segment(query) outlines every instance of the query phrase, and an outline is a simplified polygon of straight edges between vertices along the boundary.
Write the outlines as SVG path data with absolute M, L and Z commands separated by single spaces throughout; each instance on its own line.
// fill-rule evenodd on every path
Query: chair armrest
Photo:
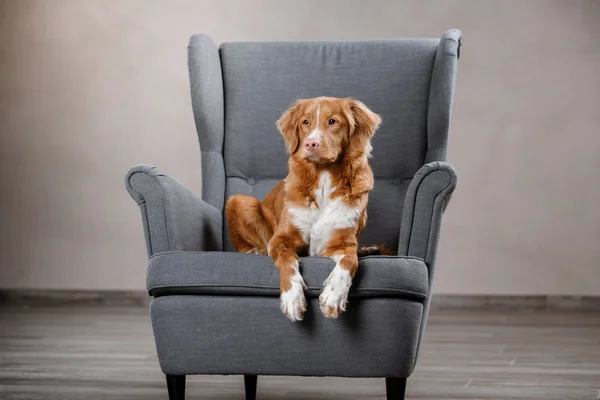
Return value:
M 148 256 L 165 251 L 211 251 L 222 250 L 223 216 L 217 209 L 197 197 L 180 183 L 158 171 L 156 167 L 149 165 L 138 165 L 130 168 L 125 177 L 125 185 L 132 198 L 137 202 L 141 209 Z
M 401 222 L 399 246 L 399 255 L 412 256 L 422 258 L 430 268 L 430 279 L 432 273 L 431 269 L 434 265 L 437 253 L 442 215 L 457 184 L 457 173 L 449 163 L 436 161 L 423 165 L 412 179 L 407 192 Z

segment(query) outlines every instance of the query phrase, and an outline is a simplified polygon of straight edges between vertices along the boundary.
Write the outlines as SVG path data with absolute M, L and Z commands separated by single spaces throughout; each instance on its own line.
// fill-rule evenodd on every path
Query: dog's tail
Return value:
M 373 255 L 397 255 L 397 253 L 391 249 L 386 248 L 382 245 L 374 245 L 372 246 L 364 246 L 357 249 L 357 254 L 358 258 Z

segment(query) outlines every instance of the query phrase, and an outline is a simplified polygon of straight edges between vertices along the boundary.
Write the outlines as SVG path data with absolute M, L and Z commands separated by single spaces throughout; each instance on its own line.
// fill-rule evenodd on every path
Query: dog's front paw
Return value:
M 338 266 L 336 266 L 324 283 L 324 288 L 319 298 L 321 311 L 326 318 L 337 318 L 341 312 L 346 310 L 347 301 L 349 289 L 352 283 L 352 280 L 348 271 Z
M 280 307 L 285 316 L 292 321 L 301 321 L 307 309 L 307 302 L 304 293 L 304 289 L 306 289 L 306 285 L 301 275 L 297 274 L 291 278 L 291 289 L 281 293 L 280 300 Z

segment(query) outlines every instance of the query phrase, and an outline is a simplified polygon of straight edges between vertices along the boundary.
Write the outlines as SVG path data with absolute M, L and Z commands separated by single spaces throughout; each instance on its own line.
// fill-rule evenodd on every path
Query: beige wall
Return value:
M 152 162 L 199 194 L 200 186 L 199 153 L 190 105 L 186 61 L 187 38 L 198 31 L 210 35 L 215 41 L 275 39 L 362 39 L 392 37 L 437 37 L 449 28 L 462 28 L 465 37 L 458 80 L 449 157 L 460 173 L 460 183 L 445 218 L 436 287 L 437 293 L 534 294 L 600 294 L 600 197 L 598 179 L 600 148 L 600 2 L 596 1 L 308 1 L 155 1 L 3 0 L 0 4 L 0 175 L 2 191 L 0 198 L 0 288 L 144 289 L 145 255 L 139 212 L 124 190 L 123 175 L 131 164 Z

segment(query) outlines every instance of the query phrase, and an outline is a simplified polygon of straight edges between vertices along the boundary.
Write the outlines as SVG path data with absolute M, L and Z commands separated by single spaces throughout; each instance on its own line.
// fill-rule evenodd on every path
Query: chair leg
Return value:
M 186 375 L 166 375 L 167 386 L 168 390 L 169 400 L 185 400 L 185 393 Z
M 387 400 L 405 400 L 406 378 L 386 378 L 386 386 Z
M 245 392 L 245 396 L 246 400 L 256 400 L 257 384 L 257 375 L 244 375 Z

